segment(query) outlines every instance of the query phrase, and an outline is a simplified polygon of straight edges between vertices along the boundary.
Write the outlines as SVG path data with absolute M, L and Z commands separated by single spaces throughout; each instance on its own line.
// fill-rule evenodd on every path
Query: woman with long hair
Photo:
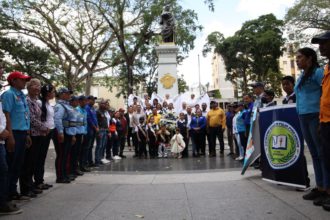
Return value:
M 54 110 L 49 101 L 55 98 L 55 87 L 50 84 L 47 84 L 42 86 L 40 91 L 41 109 L 41 120 L 44 124 L 47 127 L 48 131 L 46 135 L 41 137 L 40 149 L 39 156 L 37 160 L 35 177 L 35 182 L 36 188 L 41 189 L 47 189 L 51 187 L 53 186 L 44 182 L 44 172 L 45 162 L 50 143 L 51 138 L 52 139 L 53 135 L 53 131 L 55 127 L 54 120 Z
M 308 200 L 314 200 L 314 205 L 321 205 L 324 198 L 325 192 L 326 186 L 324 181 L 326 173 L 322 161 L 323 160 L 320 145 L 320 141 L 318 132 L 319 122 L 320 101 L 321 91 L 321 84 L 323 77 L 323 69 L 319 67 L 317 60 L 317 54 L 312 48 L 302 48 L 298 50 L 296 57 L 296 61 L 298 68 L 302 70 L 294 89 L 296 96 L 296 106 L 303 135 L 311 154 L 315 174 L 316 184 L 316 188 L 313 189 L 308 193 L 303 196 L 303 199 Z

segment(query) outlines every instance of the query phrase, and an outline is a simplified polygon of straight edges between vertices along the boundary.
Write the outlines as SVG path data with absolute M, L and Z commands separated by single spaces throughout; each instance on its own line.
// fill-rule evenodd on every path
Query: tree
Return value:
M 115 39 L 120 49 L 120 53 L 125 61 L 125 68 L 121 68 L 122 72 L 127 79 L 127 83 L 126 94 L 132 94 L 134 86 L 138 83 L 133 79 L 140 78 L 133 75 L 140 75 L 136 68 L 136 64 L 153 53 L 153 47 L 161 42 L 158 29 L 159 29 L 158 21 L 163 9 L 164 5 L 169 4 L 177 21 L 176 35 L 176 43 L 180 48 L 180 59 L 191 49 L 194 47 L 195 34 L 203 28 L 199 25 L 197 25 L 197 14 L 193 11 L 189 9 L 185 10 L 179 5 L 177 0 L 161 0 L 157 1 L 151 0 L 124 0 L 102 1 L 84 0 L 85 2 L 102 16 L 113 33 L 114 33 Z M 205 2 L 212 8 L 213 1 L 206 0 Z
M 207 42 L 204 47 L 203 52 L 204 55 L 212 51 L 219 54 L 223 57 L 226 66 L 227 74 L 226 79 L 231 81 L 234 85 L 241 85 L 242 91 L 244 93 L 249 93 L 248 83 L 252 81 L 262 81 L 271 86 L 280 96 L 280 84 L 276 83 L 281 76 L 279 68 L 278 59 L 282 54 L 282 47 L 284 43 L 283 35 L 281 29 L 283 26 L 283 21 L 279 20 L 272 14 L 260 16 L 258 19 L 248 21 L 243 24 L 241 29 L 232 36 L 225 39 L 222 34 L 218 32 L 211 33 L 207 38 Z
M 309 29 L 323 30 L 325 31 L 330 30 L 330 0 L 299 0 L 295 2 L 294 6 L 289 9 L 285 17 L 286 24 L 293 26 L 293 28 L 300 32 Z
M 182 73 L 181 76 L 178 77 L 178 89 L 180 94 L 183 93 L 185 93 L 189 88 L 186 81 L 185 82 L 184 77 Z
M 56 58 L 52 56 L 51 52 L 46 48 L 41 48 L 35 45 L 30 41 L 19 39 L 12 38 L 0 37 L 0 59 L 5 67 L 6 71 L 16 70 L 21 71 L 35 78 L 38 78 L 43 81 L 47 83 L 51 83 L 55 81 L 60 81 L 61 72 L 58 67 Z
M 87 80 L 86 93 L 89 94 L 91 79 L 94 73 L 103 71 L 121 62 L 120 58 L 115 56 L 111 49 L 115 47 L 113 44 L 114 35 L 105 23 L 103 17 L 99 16 L 95 13 L 85 4 L 80 1 L 70 0 L 56 0 L 52 1 L 42 0 L 37 1 L 29 0 L 3 0 L 0 10 L 0 18 L 2 29 L 8 33 L 14 33 L 26 36 L 31 37 L 40 44 L 47 47 L 57 59 L 61 68 L 64 73 L 65 85 L 72 89 L 76 87 Z

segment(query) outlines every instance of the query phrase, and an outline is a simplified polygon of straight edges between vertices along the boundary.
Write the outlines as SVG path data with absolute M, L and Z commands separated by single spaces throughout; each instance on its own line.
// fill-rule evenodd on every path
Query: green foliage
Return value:
M 178 77 L 178 86 L 179 94 L 184 93 L 189 89 L 189 88 L 186 81 L 184 79 L 183 73 L 182 75 Z
M 227 74 L 226 79 L 236 84 L 241 84 L 242 92 L 245 94 L 249 92 L 248 84 L 253 81 L 261 81 L 273 86 L 276 91 L 280 91 L 280 84 L 276 84 L 274 74 L 280 76 L 278 60 L 282 53 L 282 48 L 284 41 L 282 34 L 283 21 L 279 20 L 272 14 L 262 15 L 257 19 L 245 22 L 240 30 L 236 32 L 234 36 L 224 38 L 222 34 L 218 32 L 211 33 L 207 38 L 207 42 L 204 46 L 203 53 L 204 55 L 212 51 L 219 54 L 223 57 L 226 66 Z
M 197 24 L 197 15 L 194 11 L 183 9 L 177 0 L 162 0 L 158 1 L 150 0 L 104 1 L 100 4 L 99 1 L 84 0 L 84 2 L 94 9 L 99 15 L 103 17 L 109 27 L 114 34 L 116 43 L 118 44 L 120 50 L 120 54 L 124 61 L 123 68 L 119 68 L 123 71 L 117 71 L 119 78 L 125 79 L 128 84 L 126 94 L 132 94 L 135 86 L 139 83 L 136 79 L 144 78 L 148 80 L 144 82 L 147 86 L 147 90 L 149 93 L 155 90 L 155 71 L 157 67 L 157 57 L 153 48 L 161 43 L 159 31 L 160 28 L 158 22 L 163 9 L 164 5 L 170 5 L 172 9 L 171 11 L 176 19 L 175 41 L 180 49 L 178 59 L 179 63 L 189 51 L 194 48 L 195 34 L 203 28 Z M 214 1 L 206 1 L 211 7 Z M 124 16 L 128 14 L 130 16 Z
M 285 17 L 286 23 L 291 26 L 295 29 L 299 31 L 299 32 L 308 29 L 312 29 L 321 30 L 325 31 L 330 30 L 330 0 L 297 0 L 292 8 L 289 9 Z
M 35 45 L 30 41 L 19 39 L 0 37 L 0 58 L 5 65 L 6 70 L 9 71 L 16 70 L 21 71 L 35 78 L 38 78 L 46 83 L 50 83 L 58 79 L 58 77 L 61 73 L 58 67 L 56 58 L 52 56 L 51 52 L 46 48 L 41 48 Z

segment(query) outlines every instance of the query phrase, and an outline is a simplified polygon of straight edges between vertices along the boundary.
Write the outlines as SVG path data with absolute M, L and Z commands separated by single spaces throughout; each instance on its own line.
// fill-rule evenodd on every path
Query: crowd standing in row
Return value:
M 69 183 L 79 176 L 91 171 L 90 167 L 97 167 L 126 157 L 123 152 L 127 142 L 128 149 L 134 148 L 134 157 L 142 159 L 164 158 L 168 157 L 183 158 L 190 156 L 188 148 L 191 139 L 193 157 L 206 156 L 206 139 L 208 143 L 208 157 L 216 157 L 216 140 L 218 139 L 220 147 L 220 156 L 224 155 L 224 138 L 223 133 L 227 127 L 228 144 L 230 151 L 228 155 L 240 161 L 244 158 L 247 139 L 250 130 L 252 113 L 254 108 L 270 107 L 276 105 L 273 91 L 264 89 L 263 83 L 257 82 L 252 85 L 254 94 L 244 94 L 243 101 L 229 105 L 226 114 L 216 101 L 199 105 L 194 102 L 194 95 L 176 112 L 169 96 L 165 97 L 164 102 L 159 103 L 158 99 L 149 100 L 147 95 L 142 103 L 136 97 L 125 113 L 124 109 L 112 110 L 107 100 L 99 100 L 97 109 L 95 106 L 96 96 L 73 96 L 73 91 L 66 88 L 55 89 L 52 85 L 42 85 L 38 79 L 34 79 L 14 70 L 7 78 L 10 88 L 1 95 L 2 108 L 0 112 L 0 214 L 14 214 L 22 212 L 12 201 L 17 200 L 27 200 L 36 196 L 52 186 L 44 181 L 44 168 L 50 141 L 53 140 L 56 153 L 55 166 L 57 183 Z M 329 94 L 330 81 L 329 76 L 330 69 L 328 65 L 323 69 L 319 68 L 315 51 L 309 48 L 301 48 L 297 54 L 297 65 L 303 71 L 295 84 L 294 78 L 287 76 L 282 79 L 282 87 L 287 94 L 282 104 L 296 103 L 303 134 L 312 156 L 317 187 L 303 197 L 304 199 L 313 200 L 315 205 L 321 205 L 328 211 L 330 207 L 329 140 L 330 107 Z M 321 37 L 314 39 L 313 43 L 319 43 L 321 54 L 330 60 L 330 32 Z M 56 93 L 57 98 L 55 108 L 50 103 Z M 27 97 L 22 90 L 26 87 L 28 92 Z M 320 137 L 317 132 L 320 124 Z M 95 140 L 97 146 L 93 150 Z M 322 97 L 320 88 L 322 82 Z M 20 188 L 18 193 L 18 180 Z

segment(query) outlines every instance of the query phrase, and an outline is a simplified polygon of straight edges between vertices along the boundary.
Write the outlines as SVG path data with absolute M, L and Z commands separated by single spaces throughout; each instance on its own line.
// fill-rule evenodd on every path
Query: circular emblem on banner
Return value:
M 281 121 L 275 121 L 270 125 L 265 134 L 264 141 L 264 148 L 267 159 L 270 165 L 274 169 L 284 169 L 289 167 L 295 163 L 298 159 L 300 154 L 301 149 L 300 140 L 298 135 L 295 129 L 289 124 L 285 122 Z

